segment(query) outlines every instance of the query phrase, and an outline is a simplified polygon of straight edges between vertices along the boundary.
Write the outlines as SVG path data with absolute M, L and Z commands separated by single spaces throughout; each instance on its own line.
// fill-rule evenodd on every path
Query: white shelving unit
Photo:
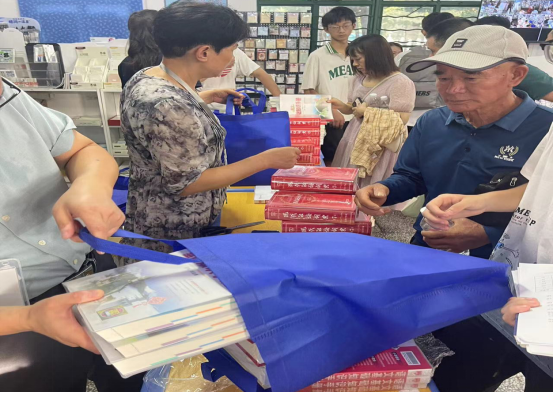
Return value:
M 77 130 L 97 143 L 105 146 L 108 152 L 120 161 L 128 160 L 128 155 L 122 155 L 114 153 L 113 144 L 123 139 L 119 126 L 116 127 L 108 125 L 108 119 L 121 114 L 119 107 L 121 90 L 113 90 L 61 89 L 39 88 L 32 88 L 23 90 L 42 105 L 63 113 L 67 115 L 76 121 Z M 79 125 L 78 121 L 78 117 L 87 117 L 99 119 L 100 126 L 87 126 Z

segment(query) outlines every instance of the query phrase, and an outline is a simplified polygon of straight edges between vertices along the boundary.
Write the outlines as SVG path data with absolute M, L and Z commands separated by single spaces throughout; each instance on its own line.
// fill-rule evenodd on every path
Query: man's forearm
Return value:
M 0 336 L 15 334 L 30 331 L 28 320 L 28 315 L 29 307 L 0 307 Z
M 251 75 L 260 80 L 264 87 L 268 89 L 273 96 L 276 97 L 280 96 L 281 93 L 279 88 L 275 81 L 274 81 L 268 73 L 263 70 L 264 69 L 259 68 L 259 69 L 253 72 Z
M 104 188 L 111 193 L 114 185 L 118 177 L 119 171 L 118 165 L 111 155 L 101 147 L 95 144 L 91 144 L 84 147 L 73 155 L 66 164 L 65 169 L 68 177 L 72 183 L 87 182 L 102 189 Z

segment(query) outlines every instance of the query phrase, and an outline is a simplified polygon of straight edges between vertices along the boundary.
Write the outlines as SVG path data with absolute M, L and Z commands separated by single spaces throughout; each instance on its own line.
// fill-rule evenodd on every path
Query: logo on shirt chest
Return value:
M 351 76 L 354 74 L 350 65 L 343 65 L 328 71 L 330 80 L 332 80 L 338 77 L 345 76 Z
M 518 146 L 506 145 L 507 146 L 502 146 L 499 151 L 501 153 L 493 157 L 500 160 L 503 160 L 509 162 L 513 162 L 514 160 L 514 156 L 519 152 L 519 148 Z

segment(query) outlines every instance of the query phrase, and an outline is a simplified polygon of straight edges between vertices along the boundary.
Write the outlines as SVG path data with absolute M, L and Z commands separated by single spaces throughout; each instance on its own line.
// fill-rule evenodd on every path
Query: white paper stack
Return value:
M 533 308 L 528 312 L 519 314 L 517 320 L 515 331 L 515 337 L 519 345 L 525 348 L 530 353 L 536 355 L 549 356 L 553 356 L 553 264 L 520 264 L 518 270 L 513 272 L 513 279 L 518 297 L 536 298 L 542 306 Z
M 203 264 L 191 263 L 172 265 L 144 261 L 65 283 L 65 288 L 70 292 L 95 289 L 102 289 L 105 294 L 101 300 L 79 305 L 75 308 L 75 314 L 100 351 L 106 362 L 114 366 L 124 378 L 176 361 L 230 345 L 247 339 L 249 335 L 234 299 L 230 293 Z M 185 256 L 181 252 L 172 255 Z

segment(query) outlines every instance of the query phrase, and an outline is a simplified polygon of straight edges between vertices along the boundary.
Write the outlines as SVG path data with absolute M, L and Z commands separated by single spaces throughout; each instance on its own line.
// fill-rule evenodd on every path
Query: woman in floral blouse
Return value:
M 125 229 L 157 239 L 184 239 L 198 236 L 202 228 L 211 225 L 220 214 L 227 186 L 265 169 L 291 168 L 296 164 L 300 151 L 293 147 L 273 149 L 229 165 L 225 165 L 224 139 L 227 133 L 206 105 L 213 102 L 224 103 L 230 93 L 236 96 L 235 102 L 241 102 L 241 96 L 233 90 L 213 90 L 197 94 L 193 88 L 198 80 L 218 76 L 232 60 L 236 43 L 248 36 L 249 27 L 232 9 L 212 4 L 177 2 L 159 12 L 154 23 L 154 38 L 163 55 L 162 65 L 139 71 L 125 86 L 121 100 L 121 122 L 131 161 L 129 191 Z M 132 239 L 126 239 L 126 244 L 167 252 L 172 250 L 162 243 Z

